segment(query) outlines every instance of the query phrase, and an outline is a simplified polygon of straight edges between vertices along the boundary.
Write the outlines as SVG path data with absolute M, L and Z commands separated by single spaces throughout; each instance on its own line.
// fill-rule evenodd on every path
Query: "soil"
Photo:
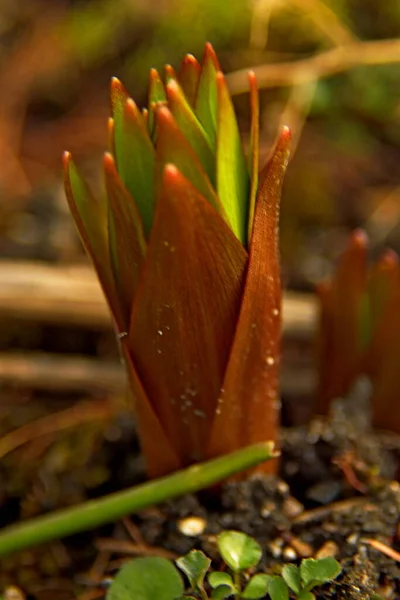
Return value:
M 218 567 L 215 536 L 224 529 L 238 529 L 256 538 L 263 547 L 263 555 L 258 570 L 275 573 L 284 562 L 298 562 L 303 558 L 333 556 L 341 563 L 342 572 L 338 579 L 318 590 L 318 599 L 368 599 L 376 592 L 385 598 L 400 598 L 400 485 L 394 479 L 397 473 L 400 450 L 400 437 L 372 432 L 361 408 L 368 398 L 361 384 L 361 391 L 353 394 L 352 402 L 337 402 L 330 421 L 315 420 L 307 426 L 282 429 L 282 456 L 280 477 L 258 477 L 245 482 L 226 483 L 217 491 L 187 496 L 141 513 L 114 525 L 11 557 L 3 561 L 0 585 L 19 585 L 29 598 L 40 600 L 67 600 L 78 597 L 87 600 L 103 597 L 113 575 L 121 564 L 135 555 L 160 555 L 173 558 L 195 548 L 201 549 L 213 559 L 213 566 Z M 132 476 L 132 463 L 126 462 L 126 445 L 120 440 L 121 449 L 119 458 L 112 457 L 126 483 Z M 101 486 L 93 491 L 94 496 L 111 490 Z M 136 462 L 135 479 L 140 471 Z

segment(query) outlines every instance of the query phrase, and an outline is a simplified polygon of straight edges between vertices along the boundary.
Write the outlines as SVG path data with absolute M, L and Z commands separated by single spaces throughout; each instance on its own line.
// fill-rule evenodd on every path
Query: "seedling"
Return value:
M 282 576 L 261 573 L 251 574 L 258 564 L 262 555 L 262 549 L 254 539 L 239 531 L 226 531 L 217 536 L 217 547 L 222 558 L 229 571 L 214 571 L 208 574 L 207 579 L 211 595 L 206 591 L 205 579 L 212 562 L 202 551 L 194 550 L 176 560 L 176 565 L 188 578 L 191 589 L 185 592 L 182 578 L 172 562 L 162 558 L 135 559 L 123 567 L 114 580 L 107 594 L 107 600 L 127 600 L 133 598 L 137 600 L 196 600 L 189 593 L 197 593 L 202 600 L 222 600 L 230 598 L 237 600 L 260 600 L 268 597 L 272 600 L 288 600 L 290 596 L 300 600 L 314 600 L 315 596 L 311 590 L 336 578 L 341 572 L 340 564 L 334 559 L 330 557 L 318 560 L 310 559 L 303 560 L 300 566 L 287 565 L 282 568 Z M 159 584 L 162 579 L 162 592 Z
M 400 337 L 400 261 L 395 252 L 388 250 L 369 268 L 367 258 L 368 239 L 364 232 L 357 230 L 350 237 L 348 245 L 331 280 L 325 282 L 319 287 L 320 303 L 320 341 L 319 346 L 320 368 L 320 388 L 318 410 L 322 415 L 327 413 L 332 400 L 347 395 L 360 375 L 368 376 L 372 384 L 372 422 L 373 426 L 400 432 L 400 411 L 395 409 L 398 404 Z
M 328 557 L 317 560 L 311 558 L 302 560 L 300 567 L 291 564 L 283 566 L 282 573 L 282 577 L 287 586 L 293 591 L 297 600 L 315 600 L 315 595 L 310 591 L 315 587 L 320 586 L 334 579 L 340 574 L 341 570 L 339 563 L 332 557 Z M 280 595 L 273 595 L 269 587 L 269 591 L 272 600 L 284 600 L 284 596 Z
M 168 65 L 163 79 L 153 68 L 150 75 L 148 108 L 141 111 L 118 80 L 114 79 L 111 88 L 110 151 L 104 156 L 105 197 L 94 198 L 68 152 L 64 158 L 66 192 L 71 212 L 110 306 L 129 377 L 142 448 L 150 477 L 163 475 L 189 465 L 262 441 L 277 439 L 279 419 L 280 270 L 279 265 L 278 234 L 280 191 L 289 156 L 290 131 L 284 126 L 265 168 L 258 173 L 259 143 L 259 111 L 257 85 L 254 74 L 249 72 L 251 131 L 248 156 L 244 154 L 231 96 L 214 51 L 208 43 L 201 66 L 191 54 L 184 59 L 178 74 Z M 276 460 L 258 469 L 267 472 L 276 469 Z

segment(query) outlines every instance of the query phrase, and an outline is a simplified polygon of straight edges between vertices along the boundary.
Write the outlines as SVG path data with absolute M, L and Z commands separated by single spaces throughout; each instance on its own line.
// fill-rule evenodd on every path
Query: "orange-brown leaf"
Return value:
M 335 379 L 335 374 L 332 370 L 332 366 L 334 359 L 333 334 L 334 325 L 332 306 L 332 282 L 328 280 L 319 284 L 316 290 L 319 301 L 319 312 L 318 327 L 316 349 L 319 380 L 319 386 L 316 404 L 316 414 L 325 415 L 329 414 L 330 403 L 332 399 L 329 391 L 332 386 L 332 378 Z
M 195 105 L 198 82 L 200 77 L 201 71 L 200 65 L 194 56 L 190 54 L 185 56 L 182 62 L 178 76 L 178 80 L 189 103 L 193 108 Z
M 167 165 L 164 172 L 162 191 L 157 207 L 154 224 L 149 243 L 146 261 L 133 309 L 129 339 L 133 360 L 156 414 L 177 454 L 186 463 L 203 459 L 206 443 L 214 413 L 236 325 L 247 261 L 247 253 L 226 224 L 207 201 L 173 165 Z
M 155 414 L 148 397 L 137 374 L 136 368 L 133 364 L 127 337 L 121 338 L 121 347 L 128 374 L 130 386 L 130 393 L 132 394 L 135 407 L 135 413 L 138 423 L 138 433 L 143 453 L 146 459 L 146 469 L 147 475 L 151 478 L 159 477 L 168 474 L 181 468 L 184 466 L 178 457 L 171 444 L 167 438 L 164 430 L 158 418 Z
M 370 373 L 373 384 L 372 408 L 373 412 L 372 421 L 375 427 L 386 429 L 400 433 L 399 386 L 400 342 L 400 279 L 399 274 L 383 319 L 373 338 L 371 346 L 371 356 L 376 362 L 370 361 Z
M 365 313 L 364 306 L 367 299 L 366 293 L 367 285 L 367 238 L 364 232 L 356 229 L 351 235 L 349 244 L 341 258 L 332 282 L 332 313 L 333 317 L 332 336 L 332 343 L 333 347 L 331 368 L 332 376 L 330 383 L 330 388 L 325 391 L 330 399 L 345 394 L 359 373 L 360 362 L 364 350 L 365 338 L 362 330 L 368 326 L 368 317 Z
M 255 209 L 253 232 L 250 247 L 249 264 L 240 315 L 214 423 L 209 444 L 209 456 L 215 456 L 260 441 L 277 440 L 279 412 L 278 379 L 280 328 L 280 286 L 278 232 L 279 204 L 282 183 L 289 156 L 290 132 L 284 127 L 271 159 L 260 175 L 261 183 Z M 265 469 L 270 470 L 275 467 L 269 462 Z
M 399 258 L 395 252 L 388 250 L 371 269 L 369 285 L 370 289 L 371 318 L 372 324 L 371 340 L 364 357 L 363 368 L 372 379 L 379 378 L 379 373 L 385 370 L 385 364 L 393 353 L 400 364 L 400 355 L 396 353 L 394 348 L 396 333 L 396 329 L 400 324 L 400 265 Z

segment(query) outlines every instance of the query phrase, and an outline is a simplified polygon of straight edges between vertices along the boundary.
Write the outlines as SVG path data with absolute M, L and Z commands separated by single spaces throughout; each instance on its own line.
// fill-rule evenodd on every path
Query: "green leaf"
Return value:
M 176 560 L 177 566 L 185 573 L 189 580 L 191 587 L 195 590 L 204 591 L 203 584 L 204 578 L 211 564 L 211 560 L 201 551 L 197 550 L 193 550 L 186 555 Z
M 302 592 L 298 595 L 296 600 L 315 600 L 315 595 L 311 592 L 307 591 L 303 591 L 305 592 Z
M 171 562 L 165 558 L 155 557 L 148 557 L 144 558 L 137 558 L 125 564 L 118 573 L 107 592 L 106 600 L 175 600 L 184 593 L 184 588 L 182 579 L 179 573 Z
M 283 567 L 282 572 L 282 577 L 288 586 L 297 594 L 299 594 L 302 588 L 300 573 L 299 569 L 296 565 L 288 564 Z
M 271 578 L 271 576 L 264 574 L 257 574 L 252 577 L 246 587 L 242 594 L 242 598 L 246 600 L 257 600 L 266 596 L 269 582 Z
M 235 572 L 246 570 L 257 565 L 262 555 L 262 551 L 260 545 L 251 537 L 239 531 L 226 531 L 218 535 L 217 540 L 218 549 L 225 563 Z
M 258 188 L 259 154 L 259 97 L 256 78 L 254 72 L 249 72 L 248 76 L 250 89 L 251 128 L 248 156 L 248 167 L 250 179 L 249 209 L 247 235 L 248 243 L 250 243 L 252 233 L 254 217 L 255 205 Z
M 201 69 L 200 65 L 194 56 L 190 54 L 185 56 L 182 62 L 178 76 L 178 80 L 187 99 L 190 105 L 193 107 L 195 106 L 198 83 L 201 73 Z
M 219 586 L 213 590 L 211 596 L 212 600 L 222 600 L 229 597 L 233 595 L 234 591 L 230 586 L 224 585 L 220 585 L 222 586 Z
M 217 194 L 224 208 L 229 223 L 233 231 L 243 245 L 247 248 L 247 239 L 249 204 L 249 177 L 234 109 L 224 76 L 219 72 L 216 77 L 218 103 L 217 120 L 217 136 L 216 159 Z
M 229 573 L 225 572 L 213 571 L 215 572 L 210 573 L 208 577 L 208 581 L 211 587 L 215 588 L 221 585 L 229 586 L 233 589 L 235 587 L 231 576 Z
M 341 573 L 341 565 L 332 557 L 327 557 L 322 559 L 316 560 L 311 558 L 303 560 L 300 566 L 300 573 L 303 586 L 308 588 L 307 592 L 317 585 L 320 585 L 336 578 Z
M 124 112 L 126 101 L 128 100 L 129 96 L 122 83 L 117 78 L 113 77 L 111 80 L 111 89 L 110 93 L 111 97 L 111 104 L 113 127 L 108 126 L 110 133 L 113 133 L 113 140 L 110 146 L 110 148 L 114 155 L 116 160 L 118 170 L 121 178 L 125 182 L 125 167 L 123 159 L 124 153 Z
M 212 184 L 215 188 L 215 160 L 205 131 L 203 127 L 187 101 L 177 81 L 171 79 L 166 87 L 168 102 L 168 106 L 183 134 L 192 147 L 199 159 Z
M 108 221 L 110 254 L 113 271 L 126 324 L 126 331 L 129 327 L 130 315 L 140 273 L 146 253 L 146 245 L 141 220 L 136 206 L 132 198 L 122 183 L 117 172 L 114 160 L 110 153 L 106 153 L 104 160 L 104 169 L 107 193 L 109 204 L 109 217 Z
M 206 44 L 201 73 L 198 85 L 195 109 L 196 114 L 203 126 L 210 140 L 213 152 L 216 148 L 217 130 L 217 89 L 216 76 L 218 71 L 220 70 L 219 63 L 211 44 Z
M 155 69 L 151 69 L 150 74 L 149 84 L 148 105 L 148 124 L 150 135 L 154 137 L 155 127 L 155 108 L 157 103 L 162 102 L 166 102 L 167 98 L 165 92 L 164 85 L 158 73 Z
M 189 143 L 180 130 L 177 123 L 170 110 L 165 107 L 159 107 L 156 114 L 158 132 L 156 146 L 156 190 L 159 192 L 162 186 L 162 178 L 165 165 L 169 163 L 174 164 L 179 170 L 190 182 L 209 202 L 224 219 L 225 217 L 224 210 L 220 201 L 215 192 L 199 159 Z
M 119 330 L 123 331 L 126 324 L 116 290 L 109 254 L 107 219 L 107 202 L 101 201 L 94 197 L 76 167 L 69 153 L 65 153 L 63 157 L 65 190 L 70 210 L 73 216 L 84 246 L 92 261 Z
M 155 192 L 154 185 L 155 151 L 146 129 L 143 117 L 132 99 L 127 99 L 124 111 L 124 128 L 122 138 L 123 149 L 121 153 L 121 159 L 123 163 L 122 179 L 133 198 L 138 208 L 141 217 L 146 238 L 148 238 L 152 226 L 154 215 Z
M 289 591 L 287 586 L 285 582 L 281 577 L 277 576 L 272 576 L 268 584 L 268 593 L 272 600 L 289 600 Z

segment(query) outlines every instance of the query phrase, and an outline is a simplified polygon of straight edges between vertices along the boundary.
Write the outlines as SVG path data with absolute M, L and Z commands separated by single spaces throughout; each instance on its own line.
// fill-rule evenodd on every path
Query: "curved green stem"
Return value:
M 237 451 L 228 455 L 195 465 L 165 477 L 98 499 L 89 501 L 74 507 L 65 509 L 18 524 L 7 527 L 0 531 L 0 557 L 23 549 L 48 541 L 91 529 L 118 519 L 124 516 L 181 495 L 194 492 L 213 485 L 239 472 L 250 468 L 275 456 L 272 442 L 264 442 Z

